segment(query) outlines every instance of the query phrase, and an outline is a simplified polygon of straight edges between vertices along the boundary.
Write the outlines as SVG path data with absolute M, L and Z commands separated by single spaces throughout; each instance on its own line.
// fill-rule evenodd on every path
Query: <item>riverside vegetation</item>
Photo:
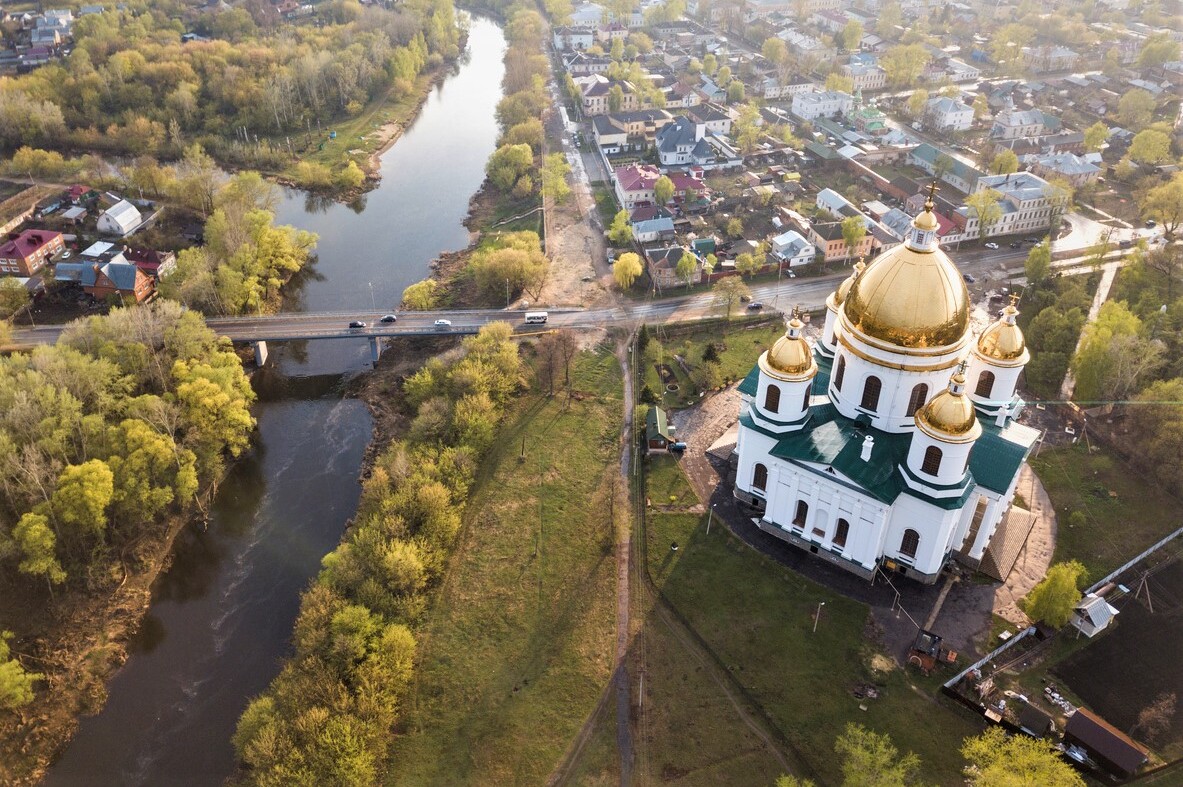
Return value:
M 491 444 L 506 403 L 523 384 L 520 360 L 509 323 L 492 323 L 465 341 L 451 360 L 433 359 L 403 383 L 403 399 L 409 424 L 405 437 L 388 445 L 375 462 L 371 476 L 365 481 L 357 515 L 341 546 L 325 557 L 321 573 L 303 597 L 293 637 L 295 651 L 265 694 L 251 702 L 240 720 L 233 741 L 242 766 L 239 779 L 244 784 L 271 785 L 312 784 L 371 785 L 380 782 L 391 766 L 386 752 L 414 666 L 415 640 L 411 630 L 425 610 L 428 591 L 439 582 L 479 460 Z
M 153 571 L 152 545 L 170 540 L 175 521 L 198 503 L 198 490 L 222 478 L 225 458 L 238 456 L 248 445 L 254 423 L 249 408 L 255 397 L 236 354 L 208 328 L 198 314 L 166 301 L 79 321 L 67 328 L 57 344 L 0 358 L 0 580 L 4 626 L 16 633 L 0 652 L 0 707 L 12 708 L 34 702 L 35 713 L 6 716 L 0 724 L 0 740 L 6 753 L 0 779 L 9 783 L 27 775 L 36 764 L 14 753 L 27 750 L 47 737 L 43 725 L 61 720 L 50 712 L 91 682 L 103 659 L 88 664 L 89 646 L 63 640 L 55 647 L 86 649 L 82 655 L 47 651 L 79 606 L 108 603 L 133 574 Z M 39 689 L 44 678 L 50 690 Z
M 79 17 L 73 28 L 74 48 L 67 58 L 5 81 L 0 88 L 0 145 L 11 151 L 23 146 L 176 159 L 195 141 L 224 164 L 282 173 L 308 187 L 356 188 L 363 184 L 367 163 L 342 150 L 340 160 L 324 163 L 307 160 L 315 132 L 318 142 L 329 135 L 321 124 L 357 117 L 371 101 L 400 101 L 415 93 L 420 75 L 458 56 L 460 36 L 451 0 L 413 0 L 392 11 L 347 0 L 326 1 L 308 23 L 281 22 L 271 9 L 257 5 L 211 13 L 173 0 L 134 0 L 101 13 Z M 202 33 L 212 40 L 181 41 L 185 31 Z

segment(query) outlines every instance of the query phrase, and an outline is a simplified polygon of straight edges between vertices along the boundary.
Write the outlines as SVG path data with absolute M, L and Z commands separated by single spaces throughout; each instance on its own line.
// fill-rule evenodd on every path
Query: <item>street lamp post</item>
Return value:
M 813 628 L 813 633 L 816 633 L 818 622 L 820 619 L 821 608 L 825 606 L 825 601 L 819 602 L 819 603 L 815 616 L 815 620 Z

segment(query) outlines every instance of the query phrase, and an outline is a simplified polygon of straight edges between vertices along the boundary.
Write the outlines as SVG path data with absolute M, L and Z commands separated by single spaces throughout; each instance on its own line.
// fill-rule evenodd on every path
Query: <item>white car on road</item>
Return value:
M 999 245 L 994 242 L 989 242 L 984 244 L 985 249 L 995 250 L 999 249 Z
M 438 319 L 433 323 L 437 327 L 448 327 L 452 326 L 452 322 L 447 319 Z

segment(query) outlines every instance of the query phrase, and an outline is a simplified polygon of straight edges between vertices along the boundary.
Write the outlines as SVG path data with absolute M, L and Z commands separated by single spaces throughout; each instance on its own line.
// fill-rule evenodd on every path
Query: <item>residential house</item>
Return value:
M 833 49 L 827 46 L 817 38 L 792 29 L 786 29 L 778 33 L 777 37 L 785 41 L 791 55 L 799 59 L 814 58 L 822 60 L 827 60 L 833 57 L 835 53 Z
M 672 435 L 673 431 L 668 424 L 665 411 L 657 405 L 652 405 L 646 415 L 646 447 L 649 452 L 667 451 L 670 444 L 674 442 Z
M 150 298 L 155 292 L 155 280 L 130 262 L 77 262 L 75 263 L 58 263 L 55 267 L 55 280 L 79 283 L 85 293 L 98 300 L 104 300 L 111 296 L 117 296 L 124 304 L 128 299 L 138 303 Z
M 618 21 L 614 21 L 607 24 L 601 25 L 596 31 L 596 36 L 598 41 L 610 47 L 612 42 L 618 39 L 622 41 L 628 37 L 629 33 L 629 27 L 625 24 Z
M 1053 45 L 1045 45 L 1034 47 L 1025 47 L 1023 53 L 1024 61 L 1030 69 L 1036 72 L 1052 72 L 1068 70 L 1076 67 L 1080 57 L 1078 53 L 1073 50 L 1063 46 Z
M 656 135 L 656 147 L 662 168 L 679 167 L 697 167 L 704 170 L 723 169 L 740 166 L 743 157 L 723 138 L 713 133 L 709 133 L 705 124 L 697 123 L 686 117 L 679 117 L 659 130 Z
M 925 118 L 930 128 L 941 131 L 965 131 L 972 127 L 974 119 L 974 112 L 973 107 L 953 98 L 943 96 L 930 99 L 926 106 Z
M 639 221 L 634 220 L 631 225 L 634 240 L 639 243 L 667 242 L 673 240 L 675 236 L 675 229 L 673 218 L 667 214 L 662 216 Z
M 632 164 L 615 168 L 613 175 L 615 192 L 619 203 L 630 211 L 643 204 L 651 204 L 655 202 L 654 186 L 662 174 L 655 166 L 644 164 Z M 709 188 L 701 181 L 701 172 L 689 173 L 671 172 L 666 175 L 674 184 L 674 200 L 684 205 L 701 201 L 709 194 Z
M 1075 605 L 1069 622 L 1082 633 L 1091 638 L 1108 627 L 1119 611 L 1107 603 L 1105 599 L 1090 592 Z
M 1013 107 L 1006 107 L 995 116 L 990 134 L 992 138 L 1004 140 L 1041 136 L 1049 129 L 1046 122 L 1048 116 L 1038 109 L 1020 110 Z M 1054 125 L 1058 128 L 1059 124 L 1057 120 Z
M 704 125 L 710 133 L 729 135 L 732 127 L 732 117 L 717 104 L 706 104 L 691 109 L 686 115 L 697 124 Z
M 583 111 L 586 116 L 591 116 L 604 113 L 636 110 L 639 105 L 638 97 L 632 84 L 628 81 L 616 80 L 610 80 L 600 75 L 592 75 L 580 79 L 591 81 L 586 87 L 580 84 L 580 80 L 576 80 L 576 84 L 580 85 Z M 619 87 L 621 91 L 620 107 L 611 107 L 611 96 L 613 89 Z
M 137 228 L 143 221 L 140 211 L 126 199 L 121 199 L 99 215 L 97 225 L 99 232 L 114 235 L 125 236 Z
M 817 250 L 805 237 L 795 230 L 789 230 L 772 238 L 772 245 L 771 252 L 782 264 L 786 263 L 790 268 L 809 263 L 815 261 Z
M 1033 154 L 1023 156 L 1022 160 L 1031 172 L 1045 179 L 1060 178 L 1070 182 L 1074 187 L 1078 188 L 1096 181 L 1103 169 L 1098 165 L 1101 159 L 1099 152 L 1082 156 L 1067 152 L 1059 153 Z
M 581 4 L 570 13 L 570 27 L 594 29 L 599 27 L 608 16 L 606 9 L 600 5 L 591 2 Z
M 678 264 L 684 255 L 689 255 L 694 262 L 694 269 L 690 276 L 689 284 L 695 284 L 702 281 L 703 273 L 701 261 L 688 249 L 678 245 L 644 249 L 649 274 L 654 286 L 659 289 L 663 289 L 676 286 L 688 286 L 685 278 L 678 276 L 676 269 Z
M 563 27 L 556 27 L 553 31 L 554 48 L 558 50 L 571 50 L 580 51 L 588 49 L 595 44 L 595 34 L 590 28 Z
M 808 240 L 823 253 L 825 262 L 840 260 L 853 259 L 869 256 L 872 251 L 875 237 L 870 233 L 865 234 L 852 250 L 846 243 L 841 230 L 841 222 L 810 223 L 808 234 Z
M 603 74 L 609 71 L 613 62 L 609 56 L 594 56 L 579 52 L 567 58 L 565 65 L 567 71 L 573 78 L 595 74 Z
M 1000 219 L 986 229 L 986 237 L 1047 230 L 1051 223 L 1052 216 L 1064 207 L 1052 202 L 1053 191 L 1045 180 L 1030 172 L 1019 172 L 1007 175 L 983 176 L 978 179 L 974 190 L 994 189 L 1001 195 L 999 204 L 1003 211 Z M 980 237 L 978 220 L 971 209 L 964 205 L 957 209 L 959 223 L 964 222 L 964 233 L 966 237 Z
M 825 188 L 818 192 L 815 203 L 817 208 L 826 211 L 836 219 L 841 220 L 853 216 L 858 216 L 867 221 L 865 216 L 848 200 L 834 189 Z
M 645 152 L 655 144 L 657 131 L 674 120 L 674 116 L 665 109 L 645 109 L 636 111 L 592 116 L 593 133 L 597 143 L 606 154 Z
M 853 104 L 853 96 L 847 93 L 839 91 L 822 91 L 801 94 L 793 97 L 791 108 L 792 113 L 804 121 L 812 121 L 820 117 L 832 117 L 849 112 Z
M 706 76 L 700 76 L 700 83 L 696 89 L 703 102 L 713 102 L 717 103 L 726 101 L 727 91 L 716 83 L 714 80 Z
M 1083 707 L 1077 709 L 1068 720 L 1065 726 L 1063 741 L 1071 757 L 1074 746 L 1081 749 L 1104 769 L 1115 776 L 1126 777 L 1133 775 L 1148 762 L 1149 757 L 1146 749 L 1088 709 Z
M 960 60 L 951 58 L 945 61 L 945 69 L 950 78 L 954 83 L 977 82 L 981 77 L 981 72 L 979 68 Z
M 64 240 L 61 233 L 35 229 L 30 229 L 12 236 L 0 246 L 0 274 L 29 277 L 44 267 L 48 260 L 64 250 Z
M 879 90 L 887 87 L 887 75 L 885 70 L 877 64 L 869 65 L 858 63 L 852 63 L 842 66 L 842 73 L 851 78 L 853 83 L 853 89 L 862 91 Z
M 923 143 L 908 153 L 910 162 L 932 176 L 936 177 L 964 193 L 973 192 L 975 183 L 983 175 L 979 170 L 962 160 L 949 155 L 928 143 Z
M 124 257 L 146 274 L 158 280 L 166 277 L 176 271 L 176 254 L 171 251 L 159 251 L 151 249 L 133 248 L 124 248 Z

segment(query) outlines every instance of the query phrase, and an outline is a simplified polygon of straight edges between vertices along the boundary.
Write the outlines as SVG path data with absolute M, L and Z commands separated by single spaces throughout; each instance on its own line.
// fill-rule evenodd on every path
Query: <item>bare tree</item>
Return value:
M 1169 729 L 1176 710 L 1176 702 L 1177 698 L 1175 692 L 1163 692 L 1158 695 L 1152 703 L 1144 708 L 1139 712 L 1137 720 L 1130 731 L 1131 735 L 1140 734 L 1145 738 L 1152 741 L 1162 735 Z

